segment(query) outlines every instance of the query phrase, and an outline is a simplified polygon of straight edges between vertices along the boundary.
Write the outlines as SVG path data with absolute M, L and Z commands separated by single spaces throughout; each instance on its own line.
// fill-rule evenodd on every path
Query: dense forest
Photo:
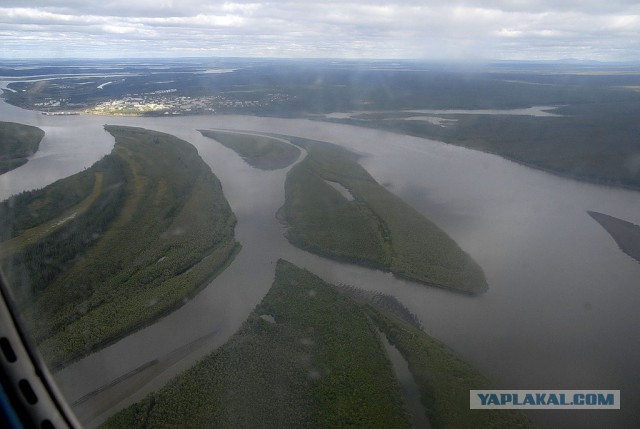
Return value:
M 219 142 L 223 145 L 233 150 L 237 153 L 250 165 L 256 168 L 267 170 L 273 170 L 283 168 L 288 166 L 298 159 L 300 155 L 300 151 L 297 147 L 273 137 L 261 135 L 222 131 L 218 130 L 199 130 L 203 135 Z
M 350 118 L 330 120 L 354 125 L 378 128 L 441 141 L 499 155 L 514 161 L 563 176 L 602 184 L 639 189 L 640 185 L 640 156 L 638 152 L 638 136 L 640 132 L 640 122 L 636 121 L 640 113 L 640 97 L 627 90 L 617 89 L 621 96 L 618 101 L 595 100 L 585 104 L 565 106 L 548 111 L 553 115 L 540 117 L 504 114 L 470 114 L 403 112 L 371 113 L 356 115 Z
M 469 388 L 490 388 L 491 383 L 443 345 L 374 303 L 357 302 L 311 273 L 280 259 L 272 287 L 235 335 L 221 347 L 161 389 L 111 417 L 102 428 L 198 427 L 233 428 L 276 427 L 281 428 L 357 427 L 410 428 L 411 421 L 400 387 L 379 336 L 386 335 L 409 363 L 413 375 L 420 388 L 420 399 L 423 409 L 434 428 L 486 427 L 501 428 L 524 428 L 530 425 L 520 414 L 508 411 L 468 410 Z
M 202 288 L 230 262 L 240 248 L 234 238 L 235 218 L 222 192 L 221 185 L 193 146 L 170 135 L 136 128 L 106 126 L 116 140 L 113 152 L 85 171 L 57 182 L 42 190 L 20 194 L 2 205 L 2 210 L 12 212 L 9 218 L 14 220 L 13 237 L 2 244 L 3 266 L 30 330 L 48 363 L 55 368 L 118 339 L 168 313 Z M 62 194 L 69 196 L 61 202 L 54 197 Z M 76 190 L 66 194 L 65 189 Z
M 0 174 L 14 169 L 26 163 L 28 157 L 34 154 L 38 149 L 41 141 L 44 136 L 44 131 L 36 127 L 17 123 L 0 121 Z
M 285 204 L 279 215 L 288 223 L 287 239 L 297 246 L 324 256 L 390 271 L 396 276 L 431 285 L 473 294 L 483 292 L 487 286 L 482 268 L 443 231 L 436 225 L 396 196 L 377 183 L 358 163 L 356 155 L 338 146 L 328 143 L 290 137 L 291 142 L 306 149 L 309 155 L 289 171 L 285 185 Z M 351 193 L 353 200 L 348 199 L 329 183 L 339 183 Z

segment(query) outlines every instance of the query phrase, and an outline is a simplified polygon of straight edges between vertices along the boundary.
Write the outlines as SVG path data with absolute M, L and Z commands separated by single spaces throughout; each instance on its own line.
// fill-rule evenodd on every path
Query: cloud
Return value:
M 566 57 L 606 60 L 637 60 L 640 37 L 640 6 L 636 0 L 517 0 L 452 0 L 444 2 L 400 1 L 321 0 L 310 2 L 288 0 L 256 1 L 146 0 L 130 1 L 63 0 L 57 1 L 31 0 L 26 7 L 23 0 L 3 0 L 0 10 L 0 57 L 23 56 L 25 52 L 41 56 L 168 56 L 214 55 L 237 56 L 362 57 L 379 58 L 439 58 L 556 59 Z

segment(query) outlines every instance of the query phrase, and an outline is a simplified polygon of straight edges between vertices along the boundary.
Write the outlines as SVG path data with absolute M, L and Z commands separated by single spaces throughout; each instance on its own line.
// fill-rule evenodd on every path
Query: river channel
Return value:
M 491 155 L 424 139 L 351 126 L 298 119 L 263 118 L 243 116 L 202 116 L 159 118 L 88 116 L 45 116 L 0 102 L 0 119 L 40 126 L 46 133 L 40 149 L 27 164 L 0 177 L 0 199 L 27 189 L 40 187 L 88 167 L 112 148 L 114 139 L 101 128 L 103 124 L 133 125 L 171 133 L 192 143 L 222 183 L 225 194 L 238 219 L 236 234 L 243 247 L 233 264 L 196 297 L 166 318 L 55 374 L 56 379 L 83 422 L 90 427 L 102 422 L 107 416 L 159 386 L 225 341 L 270 288 L 277 259 L 284 258 L 328 280 L 393 295 L 421 320 L 426 332 L 441 340 L 504 389 L 621 389 L 621 411 L 534 411 L 527 415 L 542 427 L 633 427 L 640 419 L 640 342 L 637 335 L 640 324 L 640 264 L 621 252 L 613 240 L 585 211 L 599 211 L 640 225 L 640 193 L 578 182 L 541 172 Z M 337 143 L 362 155 L 361 164 L 381 183 L 442 227 L 485 269 L 490 289 L 480 296 L 471 297 L 395 279 L 391 274 L 330 261 L 297 249 L 288 243 L 274 214 L 284 202 L 284 182 L 287 170 L 263 171 L 251 167 L 230 150 L 196 131 L 205 128 L 233 129 L 298 136 Z

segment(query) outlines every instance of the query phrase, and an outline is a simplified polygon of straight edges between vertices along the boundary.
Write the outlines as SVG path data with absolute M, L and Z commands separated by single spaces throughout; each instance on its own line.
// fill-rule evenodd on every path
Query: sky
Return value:
M 243 57 L 426 59 L 443 60 L 555 60 L 568 59 L 610 61 L 640 61 L 640 0 L 405 0 L 312 0 L 234 1 L 190 0 L 0 0 L 0 59 L 33 58 L 56 58 Z

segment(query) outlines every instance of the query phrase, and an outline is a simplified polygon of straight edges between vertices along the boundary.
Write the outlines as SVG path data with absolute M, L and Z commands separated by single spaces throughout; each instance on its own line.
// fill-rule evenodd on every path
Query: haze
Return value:
M 640 50 L 640 4 L 634 0 L 589 1 L 575 0 L 524 0 L 515 2 L 500 0 L 464 0 L 431 2 L 415 1 L 346 1 L 320 0 L 312 3 L 287 0 L 226 2 L 207 0 L 78 1 L 74 0 L 44 1 L 3 0 L 0 10 L 0 57 L 8 58 L 115 57 L 182 57 L 191 56 L 369 58 L 402 58 L 482 61 L 488 59 L 636 61 Z

